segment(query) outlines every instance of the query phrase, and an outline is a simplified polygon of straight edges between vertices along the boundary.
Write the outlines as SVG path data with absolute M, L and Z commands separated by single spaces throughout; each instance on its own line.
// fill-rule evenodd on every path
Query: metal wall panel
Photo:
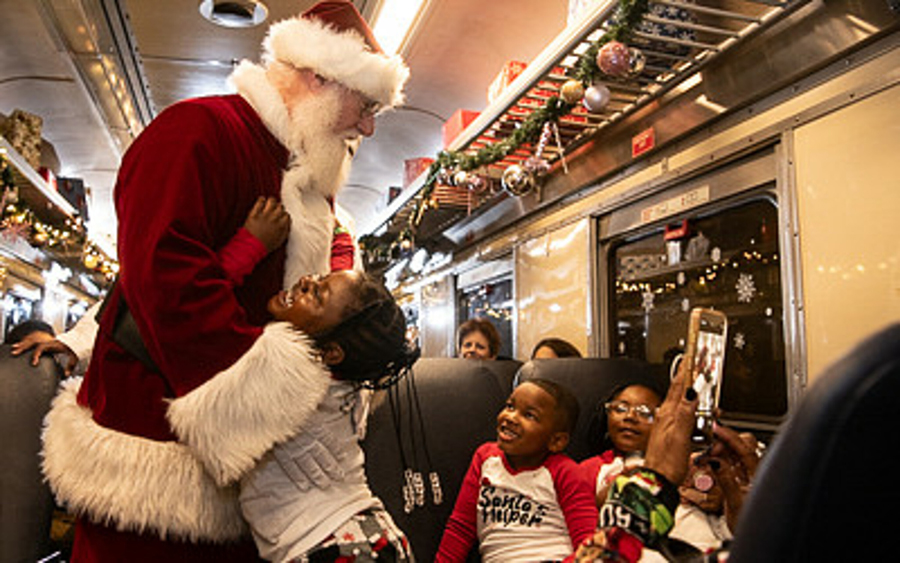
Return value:
M 567 340 L 577 347 L 584 356 L 588 354 L 590 338 L 590 285 L 589 278 L 590 262 L 586 259 L 590 254 L 589 220 L 585 219 L 551 231 L 525 242 L 516 249 L 515 262 L 517 333 L 517 356 L 521 359 L 527 359 L 536 343 L 546 337 L 558 337 Z
M 810 380 L 865 336 L 888 323 L 900 321 L 900 240 L 893 228 L 897 223 L 900 201 L 894 156 L 900 143 L 900 85 L 894 87 L 797 128 L 794 134 L 794 149 L 801 255 L 808 370 Z

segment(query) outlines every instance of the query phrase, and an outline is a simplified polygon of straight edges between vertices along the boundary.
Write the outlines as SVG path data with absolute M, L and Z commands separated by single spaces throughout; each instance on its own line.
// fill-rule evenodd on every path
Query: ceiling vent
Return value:
M 252 27 L 260 24 L 266 20 L 269 11 L 262 2 L 251 0 L 203 0 L 200 5 L 199 10 L 204 18 L 217 25 L 230 28 L 243 28 Z

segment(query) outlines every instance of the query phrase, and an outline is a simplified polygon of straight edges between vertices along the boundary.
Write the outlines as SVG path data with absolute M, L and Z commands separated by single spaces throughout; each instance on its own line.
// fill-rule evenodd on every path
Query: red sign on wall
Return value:
M 635 158 L 651 150 L 655 145 L 655 131 L 653 127 L 651 127 L 634 136 L 632 139 L 632 158 Z

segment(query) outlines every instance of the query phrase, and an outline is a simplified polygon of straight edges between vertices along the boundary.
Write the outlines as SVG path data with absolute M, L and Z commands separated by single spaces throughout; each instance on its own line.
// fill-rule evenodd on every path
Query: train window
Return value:
M 512 318 L 513 314 L 512 279 L 507 278 L 478 284 L 461 289 L 458 298 L 458 318 L 460 323 L 472 318 L 481 318 L 491 321 L 497 329 L 501 340 L 500 357 L 513 357 L 513 339 Z
M 723 385 L 720 406 L 727 417 L 776 422 L 787 412 L 787 393 L 778 238 L 778 210 L 774 199 L 760 198 L 743 202 L 722 210 L 684 217 L 633 236 L 611 241 L 608 252 L 611 295 L 610 350 L 613 356 L 637 358 L 656 363 L 667 363 L 684 346 L 689 312 L 693 307 L 712 307 L 728 314 L 729 326 Z

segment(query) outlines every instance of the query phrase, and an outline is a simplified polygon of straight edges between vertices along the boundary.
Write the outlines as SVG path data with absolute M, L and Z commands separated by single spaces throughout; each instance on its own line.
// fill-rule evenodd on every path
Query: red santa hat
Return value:
M 370 28 L 353 4 L 344 0 L 328 0 L 319 3 L 299 16 L 278 22 L 271 26 L 263 45 L 266 59 L 288 63 L 299 68 L 309 69 L 328 79 L 333 80 L 361 93 L 387 107 L 398 105 L 403 102 L 403 87 L 409 76 L 409 70 L 399 56 L 389 56 L 383 52 Z

